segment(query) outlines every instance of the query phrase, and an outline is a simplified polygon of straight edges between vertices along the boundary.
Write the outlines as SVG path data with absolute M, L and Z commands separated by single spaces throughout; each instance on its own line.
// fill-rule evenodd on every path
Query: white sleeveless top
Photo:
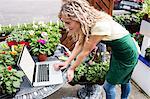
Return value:
M 121 38 L 129 34 L 129 32 L 122 26 L 118 23 L 113 20 L 108 20 L 104 19 L 106 20 L 101 20 L 97 22 L 96 23 L 91 29 L 91 35 L 104 35 L 106 36 L 102 39 L 105 41 L 110 41 Z

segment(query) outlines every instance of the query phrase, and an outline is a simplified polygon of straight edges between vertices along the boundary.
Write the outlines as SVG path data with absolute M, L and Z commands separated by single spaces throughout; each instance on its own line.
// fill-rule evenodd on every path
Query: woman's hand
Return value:
M 65 62 L 61 62 L 53 65 L 55 70 L 58 70 L 56 71 L 64 69 L 69 65 Z
M 67 76 L 68 82 L 71 82 L 72 81 L 74 77 L 74 73 L 75 69 L 69 68 L 67 71 Z

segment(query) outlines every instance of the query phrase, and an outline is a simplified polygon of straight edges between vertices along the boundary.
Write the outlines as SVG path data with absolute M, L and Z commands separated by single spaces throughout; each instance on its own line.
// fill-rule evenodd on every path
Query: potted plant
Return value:
M 58 34 L 53 33 L 55 34 L 49 34 L 46 32 L 37 31 L 31 39 L 30 45 L 30 49 L 31 55 L 35 56 L 39 56 L 39 59 L 39 60 L 43 61 L 47 60 L 43 58 L 43 55 L 45 58 L 45 54 L 47 56 L 51 56 L 56 49 L 56 48 L 60 41 L 59 42 L 60 34 L 56 33 Z M 42 56 L 42 59 L 40 59 L 41 58 Z
M 102 62 L 98 63 L 94 62 L 91 64 L 83 63 L 79 66 L 77 67 L 75 71 L 74 78 L 71 83 L 70 81 L 71 86 L 72 85 L 79 84 L 83 85 L 87 83 L 90 84 L 98 84 L 102 85 L 104 82 L 106 74 L 109 68 L 109 62 Z
M 145 0 L 143 6 L 143 11 L 142 11 L 145 15 L 144 14 L 143 19 L 148 21 L 149 23 L 150 21 L 150 0 Z
M 18 70 L 17 72 L 17 70 L 12 68 L 12 66 L 3 66 L 1 63 L 0 66 L 0 84 L 1 88 L 2 92 L 1 90 L 2 93 L 0 94 L 12 94 L 17 92 L 17 89 L 19 89 L 22 81 L 22 76 L 23 78 L 24 74 L 23 72 Z
M 11 47 L 13 45 L 22 44 L 27 45 L 30 50 L 31 54 L 31 55 L 36 56 L 43 54 L 48 55 L 48 56 L 52 55 L 56 48 L 56 47 L 60 41 L 59 38 L 60 40 L 60 27 L 62 26 L 59 22 L 55 23 L 50 22 L 46 24 L 44 22 L 40 22 L 36 23 L 34 22 L 31 24 L 25 24 L 19 25 L 18 23 L 18 25 L 14 31 L 10 34 L 6 40 L 9 46 Z
M 150 63 L 150 47 L 146 48 L 145 52 L 146 51 L 145 55 L 145 59 L 149 61 Z
M 1 26 L 0 24 L 0 41 L 4 41 L 10 33 L 14 30 L 14 26 L 12 26 L 11 24 L 7 26 Z
M 130 33 L 134 33 L 140 30 L 140 26 L 144 13 L 142 12 L 137 12 L 139 13 L 125 14 L 119 15 L 115 15 L 113 16 L 114 20 L 126 28 Z
M 109 68 L 109 58 L 110 60 L 109 53 L 104 51 L 106 50 L 105 46 L 102 45 L 104 44 L 99 44 L 97 48 L 96 46 L 95 49 L 90 54 L 84 61 L 81 65 L 77 67 L 74 73 L 74 77 L 72 81 L 70 82 L 69 83 L 69 84 L 74 85 L 78 84 L 83 85 L 85 86 L 83 87 L 77 91 L 77 94 L 80 99 L 89 98 L 94 98 L 94 95 L 98 95 L 96 96 L 99 97 L 101 93 L 101 85 L 104 83 L 106 74 Z
M 30 33 L 29 35 L 30 31 L 21 30 L 23 31 L 19 30 L 14 30 L 6 39 L 8 45 L 10 46 L 19 44 L 23 44 L 29 46 L 29 42 L 28 42 L 30 38 Z
M 141 32 L 135 32 L 137 33 L 132 33 L 131 36 L 135 39 L 139 46 L 141 48 L 144 35 L 142 34 L 139 33 Z
M 103 45 L 105 44 L 100 44 L 94 49 L 93 50 L 81 65 L 77 67 L 75 71 L 74 78 L 71 83 L 71 84 L 75 85 L 73 84 L 98 84 L 102 85 L 104 82 L 106 74 L 109 68 L 109 61 L 110 57 L 109 52 L 106 51 L 106 46 Z
M 18 70 L 15 69 L 18 68 L 14 65 L 16 65 L 16 60 L 15 62 L 14 56 L 18 55 L 17 54 L 17 52 L 10 49 L 7 45 L 8 44 L 0 44 L 1 49 L 0 52 L 0 98 L 3 98 L 9 95 L 10 96 L 11 96 L 17 92 L 17 90 L 19 90 L 20 85 L 22 81 L 22 78 L 24 74 L 22 71 Z

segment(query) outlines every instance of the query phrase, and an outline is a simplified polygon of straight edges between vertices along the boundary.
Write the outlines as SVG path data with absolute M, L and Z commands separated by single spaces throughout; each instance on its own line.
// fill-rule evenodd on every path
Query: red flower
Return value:
M 29 46 L 29 42 L 21 41 L 18 43 L 20 44 Z
M 28 42 L 26 42 L 25 45 L 27 45 L 29 48 L 30 43 Z
M 13 69 L 11 68 L 13 67 L 9 66 L 7 67 L 8 71 L 11 71 Z
M 17 42 L 15 41 L 9 41 L 11 42 L 7 42 L 8 46 L 12 47 L 10 46 L 14 45 L 17 45 Z
M 0 54 L 6 54 L 6 52 L 4 51 Z
M 19 44 L 25 45 L 27 43 L 24 41 L 20 41 Z

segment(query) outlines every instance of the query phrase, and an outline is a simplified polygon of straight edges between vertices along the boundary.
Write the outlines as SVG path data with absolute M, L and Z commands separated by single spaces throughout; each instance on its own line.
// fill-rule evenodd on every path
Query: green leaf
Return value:
M 12 84 L 10 83 L 12 82 L 8 81 L 4 83 L 7 85 L 5 86 L 10 86 Z
M 15 88 L 19 88 L 21 83 L 19 81 L 15 81 L 14 83 L 13 81 L 13 85 Z
M 14 87 L 12 91 L 15 93 L 17 91 Z
M 57 58 L 59 58 L 59 60 L 65 61 L 69 58 L 65 56 L 61 56 Z
M 22 77 L 25 75 L 22 71 L 17 71 L 15 74 L 16 76 L 21 78 Z

